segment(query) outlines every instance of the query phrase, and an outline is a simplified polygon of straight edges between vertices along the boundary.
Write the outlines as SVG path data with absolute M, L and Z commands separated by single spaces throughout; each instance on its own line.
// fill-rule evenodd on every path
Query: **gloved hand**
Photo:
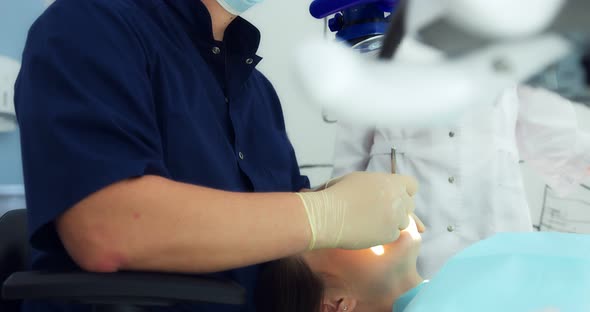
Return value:
M 415 207 L 412 197 L 417 191 L 417 183 L 415 179 L 406 176 L 369 172 L 357 172 L 345 176 L 329 184 L 327 188 L 317 192 L 296 193 L 303 201 L 308 216 L 312 234 L 309 249 L 337 248 L 348 249 L 362 249 L 393 242 L 399 237 L 400 231 L 408 226 Z

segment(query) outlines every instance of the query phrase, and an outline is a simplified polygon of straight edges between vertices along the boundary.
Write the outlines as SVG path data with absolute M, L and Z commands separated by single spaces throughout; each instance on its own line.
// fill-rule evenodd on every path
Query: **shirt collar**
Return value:
M 173 8 L 182 18 L 188 26 L 191 32 L 201 40 L 205 40 L 209 42 L 214 42 L 212 31 L 211 17 L 207 8 L 200 0 L 166 0 L 167 5 Z M 233 53 L 246 56 L 252 56 L 256 54 L 260 43 L 260 33 L 258 29 L 246 20 L 238 16 L 227 28 L 224 37 L 224 42 L 229 50 Z

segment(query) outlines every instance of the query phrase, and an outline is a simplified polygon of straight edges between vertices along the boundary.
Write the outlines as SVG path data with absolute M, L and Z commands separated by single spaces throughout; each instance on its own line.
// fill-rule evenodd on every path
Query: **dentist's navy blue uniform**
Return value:
M 256 55 L 261 33 L 242 18 L 237 18 L 226 31 L 224 43 L 213 40 L 210 17 L 201 0 L 58 0 L 32 25 L 23 57 L 22 70 L 16 85 L 15 101 L 21 136 L 23 161 L 32 246 L 39 251 L 33 261 L 33 269 L 78 269 L 59 241 L 54 224 L 56 218 L 85 197 L 109 185 L 125 179 L 145 175 L 156 175 L 183 182 L 224 190 L 248 192 L 298 191 L 309 186 L 308 178 L 300 175 L 293 149 L 287 137 L 280 102 L 269 81 L 255 69 L 261 58 Z M 257 272 L 256 266 L 219 273 L 242 284 L 248 290 L 249 304 L 245 307 L 207 305 L 176 307 L 163 311 L 254 311 L 252 299 Z M 85 311 L 83 307 L 63 306 L 48 306 L 44 303 L 29 302 L 25 311 Z

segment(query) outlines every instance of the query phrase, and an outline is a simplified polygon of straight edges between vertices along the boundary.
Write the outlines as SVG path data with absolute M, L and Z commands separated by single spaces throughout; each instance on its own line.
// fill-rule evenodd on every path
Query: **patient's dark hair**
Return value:
M 259 275 L 255 298 L 257 312 L 321 312 L 322 300 L 324 293 L 324 285 L 322 281 L 310 268 L 301 257 L 289 257 L 268 263 L 263 266 Z

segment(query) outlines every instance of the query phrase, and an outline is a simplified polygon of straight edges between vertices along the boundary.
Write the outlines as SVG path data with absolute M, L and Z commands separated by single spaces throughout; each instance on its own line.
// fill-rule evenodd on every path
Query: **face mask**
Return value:
M 217 0 L 217 1 L 225 10 L 234 15 L 239 15 L 247 10 L 256 4 L 260 2 L 262 2 L 262 0 Z

